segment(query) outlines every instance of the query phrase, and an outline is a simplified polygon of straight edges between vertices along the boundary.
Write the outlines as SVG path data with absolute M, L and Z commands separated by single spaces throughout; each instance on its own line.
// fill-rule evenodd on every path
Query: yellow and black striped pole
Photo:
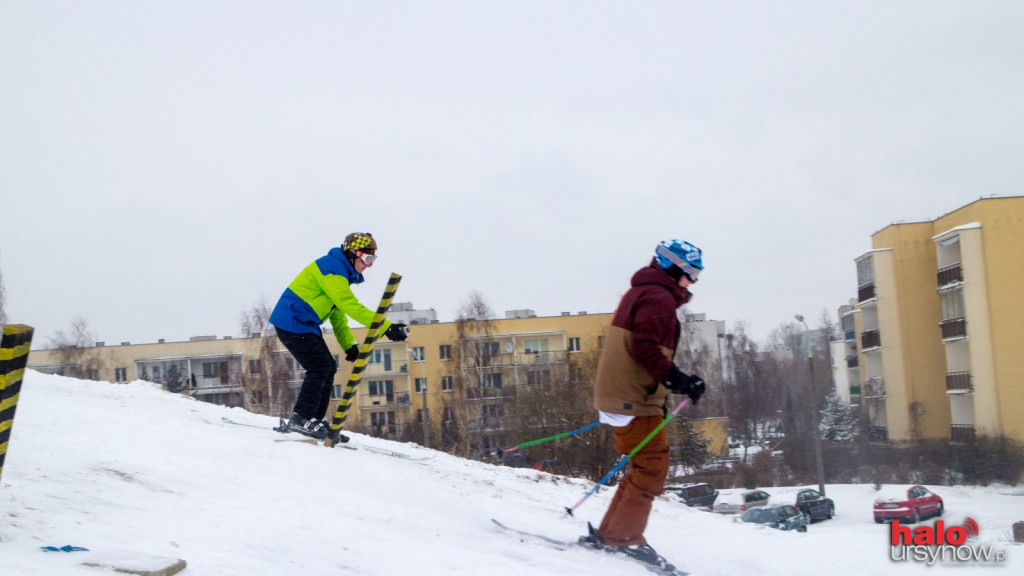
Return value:
M 23 325 L 5 325 L 3 329 L 2 341 L 0 341 L 0 477 L 2 477 L 3 466 L 9 443 L 14 417 L 34 330 L 31 326 Z
M 369 361 L 370 353 L 374 343 L 380 336 L 380 331 L 401 279 L 400 275 L 392 273 L 389 279 L 382 298 L 363 342 L 359 348 L 359 353 L 332 420 L 328 434 L 324 441 L 324 445 L 332 448 L 339 437 L 340 431 L 346 420 L 351 403 L 360 382 L 361 375 Z

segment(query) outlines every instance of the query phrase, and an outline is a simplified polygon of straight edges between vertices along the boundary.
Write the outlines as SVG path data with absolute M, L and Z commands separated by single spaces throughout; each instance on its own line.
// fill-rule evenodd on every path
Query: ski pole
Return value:
M 580 506 L 617 472 L 637 453 L 674 417 L 675 417 L 684 405 L 688 403 L 689 396 L 683 398 L 671 413 L 670 412 L 657 427 L 653 430 L 630 452 L 611 470 L 603 477 L 575 504 L 571 507 L 565 507 L 566 512 L 572 517 L 573 511 Z
M 503 455 L 513 451 L 515 451 L 525 447 L 531 446 L 581 433 L 598 426 L 600 423 L 599 421 L 577 429 L 547 437 L 522 443 L 510 448 L 502 450 L 496 452 L 495 455 Z
M 359 348 L 359 353 L 330 425 L 328 435 L 324 440 L 324 446 L 332 447 L 340 437 L 340 431 L 346 420 L 352 400 L 356 393 L 363 372 L 370 359 L 370 352 L 375 342 L 384 333 L 381 329 L 402 276 L 392 273 L 387 283 L 384 293 L 362 344 Z

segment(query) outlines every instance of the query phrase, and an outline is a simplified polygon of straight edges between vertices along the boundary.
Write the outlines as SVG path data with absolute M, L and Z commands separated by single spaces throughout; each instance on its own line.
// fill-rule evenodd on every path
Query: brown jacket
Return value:
M 679 339 L 680 327 L 676 310 L 690 299 L 691 295 L 659 267 L 651 265 L 638 271 L 631 279 L 631 288 L 623 297 L 609 327 L 605 331 L 605 341 L 597 372 L 594 407 L 602 412 L 638 416 L 664 415 L 667 391 L 661 384 L 668 376 Z

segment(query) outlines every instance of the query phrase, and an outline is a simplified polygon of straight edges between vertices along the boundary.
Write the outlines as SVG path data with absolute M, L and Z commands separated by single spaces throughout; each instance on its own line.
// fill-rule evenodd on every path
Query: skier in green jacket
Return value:
M 335 336 L 348 361 L 355 361 L 358 356 L 358 344 L 348 324 L 348 317 L 369 328 L 376 313 L 360 303 L 350 287 L 364 281 L 363 272 L 372 266 L 376 259 L 377 243 L 371 234 L 357 232 L 347 235 L 342 246 L 333 248 L 324 256 L 307 265 L 288 286 L 278 301 L 269 319 L 275 328 L 279 339 L 306 372 L 291 416 L 284 427 L 288 430 L 319 439 L 327 437 L 330 422 L 324 419 L 329 406 L 337 365 L 323 337 L 320 326 L 325 320 L 330 322 Z M 392 341 L 404 341 L 406 336 L 405 324 L 392 324 L 385 320 L 382 326 L 385 335 Z

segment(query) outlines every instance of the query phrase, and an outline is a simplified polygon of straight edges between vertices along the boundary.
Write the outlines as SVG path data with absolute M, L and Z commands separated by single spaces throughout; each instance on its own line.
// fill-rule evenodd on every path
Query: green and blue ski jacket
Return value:
M 288 286 L 278 301 L 269 318 L 270 323 L 279 329 L 295 333 L 322 333 L 320 325 L 329 320 L 335 336 L 343 351 L 357 343 L 348 325 L 349 317 L 366 327 L 370 327 L 375 313 L 360 303 L 352 292 L 351 286 L 365 281 L 363 275 L 357 272 L 339 247 L 334 247 L 325 255 L 306 266 Z M 381 328 L 381 334 L 392 324 L 385 320 Z

